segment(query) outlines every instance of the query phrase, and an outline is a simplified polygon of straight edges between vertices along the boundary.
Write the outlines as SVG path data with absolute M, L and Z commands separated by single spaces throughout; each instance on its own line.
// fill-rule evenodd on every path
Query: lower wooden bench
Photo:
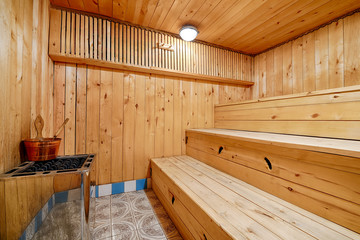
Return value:
M 176 157 L 151 159 L 152 179 L 152 188 L 162 203 L 178 229 L 185 239 L 263 239 L 360 239 L 360 235 L 332 222 L 313 214 L 250 185 L 188 156 L 180 156 Z

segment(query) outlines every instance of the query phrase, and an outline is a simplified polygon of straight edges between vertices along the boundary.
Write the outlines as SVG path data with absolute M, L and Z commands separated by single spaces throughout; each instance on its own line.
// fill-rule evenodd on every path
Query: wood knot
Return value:
M 299 174 L 295 174 L 296 177 L 299 177 L 301 175 Z
M 338 95 L 334 95 L 333 98 L 339 98 L 339 96 Z
M 135 104 L 135 107 L 138 108 L 138 104 Z
M 286 188 L 290 191 L 292 191 L 294 190 L 290 187 Z
M 273 119 L 274 119 L 278 116 L 274 115 L 270 118 Z
M 317 113 L 313 114 L 311 116 L 312 118 L 316 118 L 320 115 Z

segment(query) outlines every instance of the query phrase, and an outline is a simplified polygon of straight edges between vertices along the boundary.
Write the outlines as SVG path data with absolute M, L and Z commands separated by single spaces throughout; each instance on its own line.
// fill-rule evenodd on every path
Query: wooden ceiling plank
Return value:
M 199 26 L 202 21 L 213 11 L 222 0 L 207 0 L 192 17 L 189 22 L 195 26 Z
M 181 12 L 180 16 L 179 16 L 171 27 L 171 32 L 177 33 L 178 34 L 181 27 L 186 24 L 190 24 L 189 21 L 192 17 L 200 8 L 204 3 L 207 0 L 191 0 L 187 5 L 185 9 Z
M 69 4 L 68 0 L 52 0 L 51 2 L 55 5 L 62 7 L 70 8 L 68 7 L 70 7 Z
M 223 31 L 223 29 L 227 29 L 232 27 L 235 20 L 236 19 L 242 20 L 248 17 L 248 15 L 260 8 L 264 4 L 268 1 L 266 0 L 246 0 L 242 1 L 237 1 L 221 18 L 219 18 L 210 25 L 207 26 L 207 31 L 203 32 L 198 38 L 206 39 L 211 42 L 215 40 L 216 41 L 222 36 L 214 33 L 216 32 Z M 231 22 L 233 24 L 225 24 Z
M 142 1 L 137 1 L 131 0 L 129 1 L 128 2 L 127 7 L 125 13 L 125 21 L 129 22 L 133 22 L 133 23 L 137 24 L 134 20 L 135 14 L 139 14 L 134 12 L 136 11 L 135 10 L 137 2 L 141 2 Z
M 199 37 L 197 38 L 201 39 L 200 35 L 201 36 L 204 32 L 205 34 L 209 25 L 210 26 L 212 25 L 214 21 L 218 20 L 220 18 L 229 11 L 234 4 L 236 4 L 237 0 L 222 0 L 213 10 L 213 11 L 208 14 L 199 24 L 197 27 L 199 31 Z
M 150 21 L 149 27 L 156 29 L 160 29 L 160 25 L 161 25 L 166 16 L 168 11 L 169 11 L 175 0 L 159 0 L 153 15 Z
M 120 20 L 124 21 L 125 19 L 125 15 L 127 7 L 128 1 L 129 0 L 113 0 L 113 17 Z
M 149 23 L 154 13 L 159 0 L 144 0 L 141 7 L 141 13 L 139 17 L 138 24 L 144 26 L 148 27 L 149 25 Z
M 289 8 L 278 14 L 274 16 L 268 21 L 262 24 L 251 32 L 247 32 L 243 34 L 238 34 L 241 36 L 237 36 L 237 39 L 235 39 L 228 45 L 240 44 L 243 42 L 248 42 L 250 39 L 255 40 L 259 40 L 266 36 L 266 35 L 271 33 L 274 29 L 278 29 L 282 26 L 289 22 L 293 22 L 307 14 L 316 7 L 320 7 L 325 4 L 329 3 L 332 0 L 322 0 L 312 1 L 310 2 L 301 0 L 294 5 L 289 6 Z
M 99 13 L 98 2 L 98 0 L 94 0 L 88 1 L 90 0 L 85 0 L 84 3 L 84 11 L 90 12 L 93 13 Z
M 113 16 L 113 0 L 98 0 L 99 2 L 98 1 L 99 10 L 99 14 L 111 17 Z
M 135 13 L 132 21 L 133 22 L 136 24 L 140 25 L 139 23 L 140 15 L 143 14 L 142 11 L 142 7 L 144 3 L 145 2 L 143 1 L 148 2 L 148 0 L 137 0 L 136 3 L 135 9 L 134 12 Z
M 175 22 L 180 16 L 183 11 L 184 11 L 186 7 L 190 2 L 192 0 L 175 0 L 170 10 L 164 19 L 164 20 L 160 26 L 160 29 L 170 32 L 171 28 Z
M 68 0 L 69 2 L 69 6 L 70 8 L 82 11 L 86 10 L 85 9 L 84 4 L 84 0 Z
M 268 21 L 274 16 L 278 16 L 282 13 L 286 12 L 289 8 L 300 2 L 312 1 L 314 0 L 303 0 L 295 1 L 283 0 L 278 2 L 274 6 L 274 2 L 270 1 L 264 6 L 265 12 L 260 10 L 257 14 L 253 14 L 242 20 L 237 22 L 228 30 L 229 34 L 222 34 L 223 38 L 219 39 L 219 44 L 232 44 L 236 38 L 236 40 L 241 39 L 245 36 L 250 32 L 254 32 L 263 24 Z
M 272 33 L 264 36 L 260 47 L 258 43 L 254 43 L 254 45 L 250 48 L 252 52 L 256 52 L 266 50 L 266 49 L 300 35 L 301 34 L 318 26 L 329 22 L 329 19 L 334 19 L 354 10 L 360 8 L 360 2 L 349 4 L 350 1 L 339 1 L 333 0 L 328 4 L 324 5 L 319 8 L 313 10 L 301 18 L 293 22 L 289 23 L 282 27 L 283 28 L 278 29 L 276 33 Z M 294 28 L 294 26 L 299 26 L 298 28 Z M 336 11 L 333 10 L 336 9 Z

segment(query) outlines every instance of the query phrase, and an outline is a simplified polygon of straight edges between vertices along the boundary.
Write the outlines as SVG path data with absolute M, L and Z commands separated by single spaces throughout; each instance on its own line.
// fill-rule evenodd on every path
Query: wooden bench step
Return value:
M 228 174 L 311 212 L 335 222 L 352 230 L 360 233 L 360 159 L 359 155 L 360 147 L 360 141 L 332 139 L 326 139 L 313 137 L 293 136 L 279 134 L 217 129 L 186 130 L 187 143 L 186 148 L 186 154 Z
M 188 156 L 152 159 L 151 163 L 152 171 L 152 184 L 155 192 L 171 216 L 175 215 L 176 219 L 173 219 L 182 234 L 190 239 L 321 239 L 360 239 L 360 235 L 325 219 L 306 211 L 254 187 L 244 182 L 205 164 Z

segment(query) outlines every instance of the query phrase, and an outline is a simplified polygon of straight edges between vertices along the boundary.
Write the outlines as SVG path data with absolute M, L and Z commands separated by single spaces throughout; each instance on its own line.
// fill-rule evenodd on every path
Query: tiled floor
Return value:
M 161 240 L 169 239 L 174 240 L 182 239 L 157 197 L 150 188 L 149 190 L 124 193 L 110 196 L 96 198 L 95 223 L 92 229 L 95 239 L 108 240 L 117 240 L 124 239 L 128 240 L 132 239 Z

